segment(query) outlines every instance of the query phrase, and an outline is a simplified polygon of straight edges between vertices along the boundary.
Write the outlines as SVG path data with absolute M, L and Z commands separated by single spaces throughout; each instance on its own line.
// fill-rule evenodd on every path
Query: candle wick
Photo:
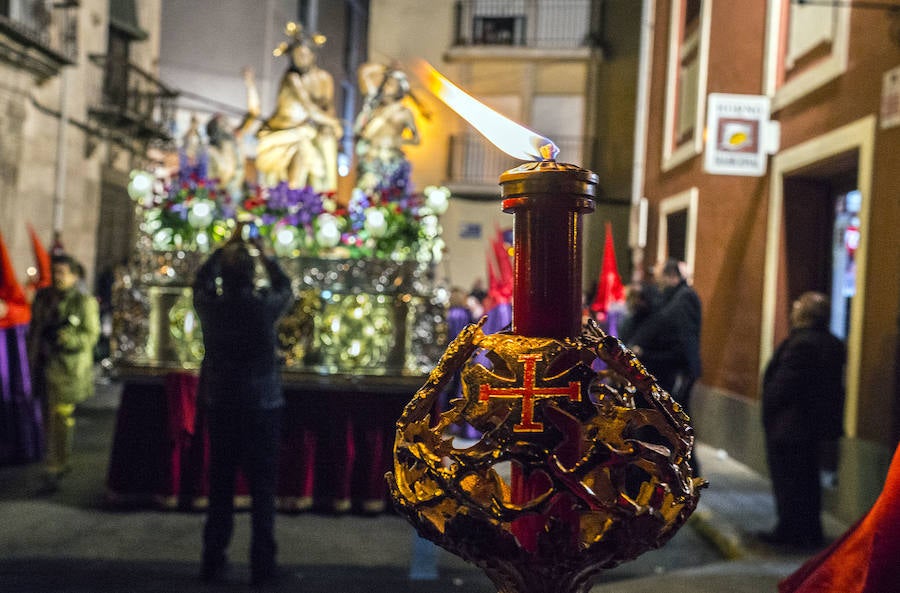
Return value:
M 542 160 L 554 160 L 559 152 L 559 148 L 551 141 L 547 141 L 547 142 L 539 147 L 539 150 Z

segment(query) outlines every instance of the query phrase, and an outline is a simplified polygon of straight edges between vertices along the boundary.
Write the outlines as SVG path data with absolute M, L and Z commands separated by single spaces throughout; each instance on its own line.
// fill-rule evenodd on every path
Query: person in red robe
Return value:
M 830 546 L 808 561 L 792 574 L 779 583 L 779 593 L 893 593 L 900 587 L 900 444 L 893 457 L 882 492 L 868 513 Z

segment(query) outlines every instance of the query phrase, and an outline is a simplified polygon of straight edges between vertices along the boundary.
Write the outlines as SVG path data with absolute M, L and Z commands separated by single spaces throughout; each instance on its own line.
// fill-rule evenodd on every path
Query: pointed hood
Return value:
M 48 287 L 52 284 L 51 261 L 50 256 L 44 247 L 32 225 L 28 223 L 28 229 L 35 258 L 36 267 L 38 271 L 38 279 L 35 288 L 38 289 Z
M 497 259 L 501 285 L 501 290 L 506 303 L 511 301 L 513 291 L 514 275 L 512 261 L 506 246 L 505 233 L 497 226 L 494 247 Z
M 18 282 L 2 235 L 0 235 L 0 297 L 4 302 L 6 311 L 0 321 L 0 330 L 15 326 L 30 323 L 30 308 L 27 303 L 24 292 Z
M 592 312 L 606 312 L 612 303 L 624 300 L 625 290 L 618 271 L 612 232 L 612 225 L 608 220 L 605 224 L 605 241 L 602 262 L 595 299 L 591 306 Z
M 513 289 L 513 270 L 509 255 L 506 248 L 502 231 L 497 227 L 494 238 L 490 240 L 491 248 L 487 255 L 488 263 L 489 288 L 488 295 L 492 300 L 492 304 L 505 304 L 511 301 Z
M 500 292 L 499 287 L 500 284 L 498 275 L 495 268 L 493 251 L 491 248 L 486 255 L 486 264 L 488 279 L 488 283 L 487 298 L 489 298 L 493 304 Z

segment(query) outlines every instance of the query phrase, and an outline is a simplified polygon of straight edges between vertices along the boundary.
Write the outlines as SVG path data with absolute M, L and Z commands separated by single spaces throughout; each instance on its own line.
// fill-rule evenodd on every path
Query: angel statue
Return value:
M 358 187 L 369 190 L 381 180 L 389 178 L 394 170 L 406 162 L 403 146 L 419 144 L 419 137 L 414 114 L 404 101 L 408 95 L 415 103 L 406 74 L 395 68 L 375 63 L 364 63 L 358 70 L 359 85 L 365 96 L 363 106 L 355 121 L 354 130 L 358 163 Z

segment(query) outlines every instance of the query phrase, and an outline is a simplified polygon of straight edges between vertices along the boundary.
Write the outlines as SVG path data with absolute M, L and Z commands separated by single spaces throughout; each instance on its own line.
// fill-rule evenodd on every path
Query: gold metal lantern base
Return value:
M 586 592 L 593 575 L 667 542 L 695 509 L 704 480 L 692 476 L 688 461 L 694 440 L 689 418 L 622 343 L 590 322 L 578 339 L 529 338 L 510 334 L 484 335 L 479 324 L 469 326 L 453 341 L 423 387 L 417 393 L 398 422 L 394 469 L 387 477 L 396 506 L 426 538 L 481 567 L 502 593 Z M 437 398 L 456 372 L 462 372 L 463 394 L 432 426 L 430 413 Z M 478 442 L 458 449 L 445 430 L 457 422 L 466 422 L 483 433 Z
M 591 322 L 581 325 L 581 217 L 592 210 L 598 176 L 577 166 L 547 161 L 524 164 L 500 175 L 504 211 L 514 213 L 514 266 L 511 331 L 486 336 L 481 323 L 467 326 L 451 344 L 399 419 L 394 451 L 394 471 L 387 476 L 395 504 L 423 536 L 481 567 L 501 593 L 578 593 L 588 590 L 592 576 L 668 541 L 696 507 L 704 480 L 693 476 L 689 463 L 694 438 L 689 418 L 623 344 Z M 439 395 L 459 372 L 463 392 L 432 426 L 432 411 Z M 472 446 L 458 447 L 446 431 L 463 422 L 482 434 Z

